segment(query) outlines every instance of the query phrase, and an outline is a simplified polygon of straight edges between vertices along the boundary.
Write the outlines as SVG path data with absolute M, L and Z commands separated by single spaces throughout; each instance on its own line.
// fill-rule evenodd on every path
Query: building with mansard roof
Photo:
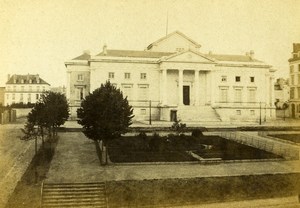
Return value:
M 235 55 L 208 53 L 202 53 L 200 44 L 180 32 L 176 31 L 152 43 L 144 51 L 126 50 L 116 50 L 110 49 L 105 45 L 100 53 L 93 55 L 86 51 L 81 55 L 71 60 L 65 62 L 67 73 L 67 97 L 71 106 L 71 114 L 74 119 L 81 101 L 88 93 L 93 91 L 108 80 L 123 92 L 133 107 L 136 120 L 149 120 L 151 111 L 152 120 L 172 121 L 176 120 L 189 121 L 214 121 L 245 120 L 258 121 L 262 115 L 262 108 L 267 119 L 275 118 L 274 75 L 275 70 L 269 65 L 254 58 L 254 52 L 250 51 L 244 55 Z
M 300 118 L 300 43 L 294 43 L 293 46 L 292 57 L 287 61 L 289 61 L 290 71 L 290 108 L 289 106 L 290 112 L 290 116 L 293 118 Z
M 30 103 L 36 103 L 39 99 L 41 94 L 50 89 L 50 84 L 43 80 L 38 74 L 36 75 L 29 74 L 25 75 L 19 75 L 15 74 L 11 76 L 9 75 L 8 74 L 8 79 L 5 86 L 5 105 L 10 105 L 16 103 L 21 103 L 25 104 Z

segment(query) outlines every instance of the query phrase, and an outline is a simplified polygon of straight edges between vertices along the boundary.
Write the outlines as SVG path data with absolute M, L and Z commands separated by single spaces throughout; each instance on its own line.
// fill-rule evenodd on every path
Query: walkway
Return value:
M 48 182 L 84 182 L 118 180 L 133 180 L 154 179 L 177 178 L 210 177 L 247 175 L 258 174 L 293 173 L 300 173 L 300 161 L 278 161 L 252 162 L 224 163 L 211 165 L 191 164 L 183 164 L 137 165 L 111 165 L 104 167 L 100 167 L 98 157 L 97 159 L 94 143 L 79 132 L 68 132 L 64 133 L 60 133 L 60 139 L 46 180 Z

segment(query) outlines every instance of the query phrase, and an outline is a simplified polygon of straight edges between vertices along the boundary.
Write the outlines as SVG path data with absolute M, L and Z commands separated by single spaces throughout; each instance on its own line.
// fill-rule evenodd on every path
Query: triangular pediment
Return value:
M 165 57 L 162 59 L 161 60 L 161 61 L 178 62 L 191 62 L 208 63 L 214 63 L 216 62 L 212 59 L 206 56 L 205 55 L 195 51 L 188 50 L 183 52 L 171 55 L 172 56 Z

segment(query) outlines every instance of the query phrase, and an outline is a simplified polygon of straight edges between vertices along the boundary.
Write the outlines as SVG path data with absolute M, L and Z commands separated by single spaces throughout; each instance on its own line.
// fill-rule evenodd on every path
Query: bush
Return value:
M 177 132 L 177 134 L 179 134 L 185 131 L 186 127 L 186 124 L 185 123 L 181 123 L 180 120 L 176 120 L 176 122 L 175 120 L 171 127 L 171 130 Z
M 203 136 L 203 134 L 201 130 L 199 129 L 195 129 L 193 130 L 192 131 L 192 136 L 194 137 L 198 137 Z
M 152 137 L 149 142 L 149 147 L 151 151 L 159 151 L 160 147 L 162 143 L 161 137 L 160 137 L 158 133 L 154 133 Z

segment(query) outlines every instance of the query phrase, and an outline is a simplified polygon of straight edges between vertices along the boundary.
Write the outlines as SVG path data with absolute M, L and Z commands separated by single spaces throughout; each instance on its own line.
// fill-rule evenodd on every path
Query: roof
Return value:
M 6 83 L 6 84 L 44 84 L 51 85 L 45 81 L 37 75 L 28 74 L 26 75 L 18 75 L 14 74 L 16 75 L 12 75 Z M 39 79 L 39 83 L 37 83 L 37 79 Z M 23 80 L 23 83 L 22 82 L 21 80 Z M 29 80 L 31 80 L 31 83 L 30 82 Z M 13 81 L 16 80 L 16 82 Z
M 206 54 L 207 57 L 210 57 L 215 59 L 219 61 L 224 61 L 241 62 L 261 62 L 261 61 L 254 59 L 249 56 L 245 55 L 235 55 L 219 54 Z
M 177 34 L 188 40 L 194 44 L 198 47 L 201 47 L 201 45 L 188 37 L 188 36 L 185 35 L 179 31 L 174 31 L 176 32 L 173 32 L 169 34 L 164 37 L 161 38 L 154 42 L 150 44 L 147 48 L 149 50 L 153 47 L 151 46 L 158 44 L 160 42 L 161 42 L 166 39 L 175 34 Z
M 300 50 L 300 43 L 293 43 L 293 53 L 298 53 Z
M 83 53 L 83 54 L 77 57 L 72 59 L 73 60 L 89 60 L 91 56 L 91 55 L 87 53 Z
M 105 56 L 122 57 L 126 57 L 143 58 L 160 58 L 164 56 L 168 56 L 173 54 L 175 53 L 160 52 L 144 51 L 126 50 L 107 50 L 106 56 L 103 52 L 102 52 L 97 55 L 98 56 Z

